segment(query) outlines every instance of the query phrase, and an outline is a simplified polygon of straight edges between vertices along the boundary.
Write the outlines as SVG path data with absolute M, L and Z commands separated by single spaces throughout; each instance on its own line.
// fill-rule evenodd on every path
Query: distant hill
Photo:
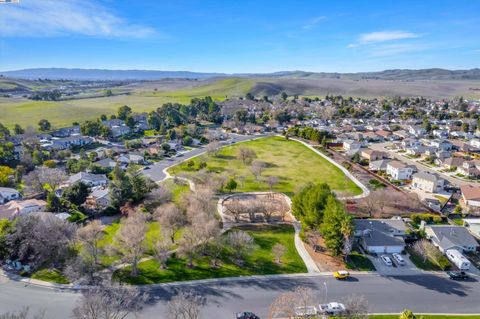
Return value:
M 57 80 L 61 79 L 76 80 L 155 80 L 167 78 L 202 79 L 217 77 L 236 77 L 259 78 L 265 77 L 274 78 L 292 78 L 315 79 L 344 79 L 353 80 L 370 79 L 404 81 L 427 80 L 480 80 L 480 69 L 460 70 L 449 70 L 436 68 L 415 70 L 401 69 L 388 70 L 377 72 L 339 73 L 310 72 L 300 71 L 285 71 L 270 73 L 259 74 L 251 73 L 240 74 L 208 73 L 184 71 L 131 70 L 78 69 L 58 68 L 39 68 L 35 69 L 29 69 L 0 72 L 0 75 L 13 78 L 28 79 L 39 79 L 37 78 Z
M 28 69 L 0 72 L 0 75 L 12 78 L 29 79 L 40 79 L 38 78 L 57 80 L 63 79 L 74 80 L 154 80 L 166 78 L 178 78 L 191 79 L 196 78 L 200 79 L 221 76 L 225 76 L 225 74 L 215 73 L 201 73 L 185 71 L 167 71 L 145 70 L 117 70 L 95 69 L 79 69 L 57 68 L 37 68 L 35 69 Z

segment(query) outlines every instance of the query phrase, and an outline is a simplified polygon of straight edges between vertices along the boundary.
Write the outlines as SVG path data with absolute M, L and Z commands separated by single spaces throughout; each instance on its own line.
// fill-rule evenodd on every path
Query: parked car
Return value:
M 381 258 L 384 263 L 388 266 L 392 266 L 393 265 L 392 261 L 390 257 L 386 255 L 382 255 Z
M 340 279 L 345 279 L 349 278 L 350 275 L 348 271 L 341 270 L 339 271 L 334 272 L 333 276 L 337 279 L 342 280 Z
M 308 306 L 304 307 L 296 307 L 295 310 L 295 317 L 300 318 L 304 318 L 315 317 L 318 313 L 317 308 L 314 306 Z
M 250 312 L 240 312 L 238 313 L 237 313 L 235 318 L 238 319 L 260 319 L 260 317 L 256 316 L 254 313 Z
M 344 304 L 337 302 L 331 302 L 327 304 L 320 304 L 319 307 L 319 312 L 323 314 L 332 315 L 339 315 L 345 312 L 346 308 L 344 305 Z
M 450 278 L 450 279 L 457 280 L 465 280 L 469 279 L 469 275 L 465 272 L 461 271 L 449 271 L 447 273 Z
M 396 262 L 397 263 L 402 266 L 406 263 L 404 258 L 399 254 L 397 253 L 393 253 L 392 256 L 393 258 Z

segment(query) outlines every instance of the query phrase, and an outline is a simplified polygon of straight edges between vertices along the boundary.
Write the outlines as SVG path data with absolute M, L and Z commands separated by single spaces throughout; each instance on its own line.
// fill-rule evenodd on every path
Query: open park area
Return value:
M 237 186 L 233 191 L 246 192 L 271 191 L 282 192 L 290 196 L 307 183 L 327 183 L 339 195 L 356 195 L 361 193 L 360 189 L 339 169 L 322 157 L 299 142 L 290 140 L 280 137 L 266 137 L 225 147 L 218 150 L 192 159 L 170 169 L 169 171 L 172 175 L 187 176 L 192 176 L 203 168 L 209 171 L 235 179 Z

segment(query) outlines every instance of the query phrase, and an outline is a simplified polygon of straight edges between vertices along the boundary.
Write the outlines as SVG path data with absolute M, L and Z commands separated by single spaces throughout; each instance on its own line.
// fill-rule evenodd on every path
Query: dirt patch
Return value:
M 266 193 L 264 194 L 243 194 L 229 198 L 223 202 L 224 210 L 224 215 L 227 220 L 234 222 L 250 222 L 254 223 L 263 222 L 292 222 L 292 218 L 289 212 L 291 208 L 284 195 L 273 193 Z
M 316 264 L 320 271 L 325 272 L 331 272 L 339 270 L 343 270 L 347 268 L 346 267 L 341 256 L 333 256 L 325 247 L 323 239 L 320 238 L 317 242 L 317 247 L 316 251 L 310 244 L 304 243 L 306 249 Z

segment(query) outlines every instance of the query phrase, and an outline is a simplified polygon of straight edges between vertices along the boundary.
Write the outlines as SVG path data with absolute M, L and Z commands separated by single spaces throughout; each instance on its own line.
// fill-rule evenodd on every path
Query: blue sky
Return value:
M 413 1 L 339 0 L 277 1 L 225 0 L 221 1 L 201 0 L 20 0 L 20 4 L 0 4 L 0 71 L 36 67 L 66 67 L 124 69 L 189 70 L 194 71 L 235 73 L 244 72 L 267 72 L 289 70 L 355 72 L 402 68 L 413 69 L 435 67 L 458 69 L 480 67 L 480 0 L 417 0 Z

